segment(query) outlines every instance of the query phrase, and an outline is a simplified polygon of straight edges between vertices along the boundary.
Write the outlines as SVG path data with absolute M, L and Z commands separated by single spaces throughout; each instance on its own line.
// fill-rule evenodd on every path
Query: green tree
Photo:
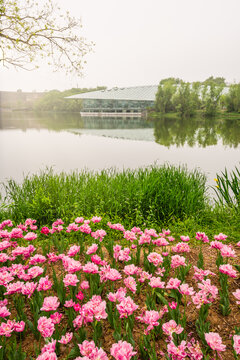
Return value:
M 224 100 L 228 112 L 240 112 L 240 83 L 236 84 L 234 84 L 230 85 L 229 89 L 228 94 L 225 95 Z
M 161 81 L 158 87 L 158 90 L 156 96 L 155 103 L 155 107 L 156 111 L 164 114 L 172 111 L 176 111 L 173 103 L 173 97 L 176 92 L 177 88 L 176 82 L 173 79 L 175 78 L 169 78 L 171 79 L 166 79 Z
M 34 109 L 38 111 L 50 111 L 63 112 L 61 111 L 68 112 L 80 112 L 82 107 L 82 103 L 80 99 L 66 99 L 66 97 L 80 93 L 84 93 L 86 92 L 106 89 L 106 87 L 98 87 L 96 88 L 70 89 L 62 92 L 58 90 L 52 90 L 44 94 L 35 104 Z
M 196 89 L 193 89 L 193 87 L 190 83 L 186 82 L 181 82 L 181 83 L 178 87 L 176 92 L 173 98 L 173 102 L 175 106 L 177 111 L 180 112 L 181 116 L 186 117 L 188 117 L 193 116 L 198 106 L 199 98 L 198 98 Z
M 39 67 L 38 63 L 43 58 L 48 60 L 48 64 L 53 66 L 55 70 L 59 69 L 63 69 L 67 72 L 72 71 L 79 75 L 82 75 L 83 62 L 83 58 L 92 49 L 92 44 L 87 42 L 81 35 L 81 24 L 80 20 L 70 16 L 68 12 L 64 13 L 50 0 L 37 1 L 27 0 L 0 0 L 0 62 L 4 67 L 12 66 L 29 70 Z
M 205 115 L 211 117 L 216 115 L 218 108 L 219 110 L 220 101 L 223 90 L 226 85 L 225 84 L 225 80 L 222 78 L 215 78 L 211 77 L 206 80 L 203 83 L 201 95 L 202 99 L 202 108 L 204 112 Z

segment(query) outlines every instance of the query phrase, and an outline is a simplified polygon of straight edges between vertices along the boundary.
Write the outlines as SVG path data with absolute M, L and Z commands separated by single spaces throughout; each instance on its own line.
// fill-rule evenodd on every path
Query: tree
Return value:
M 224 99 L 227 109 L 228 112 L 240 112 L 240 83 L 236 84 L 234 84 L 230 85 L 228 94 L 225 95 Z
M 215 79 L 211 77 L 211 78 L 207 79 L 203 84 L 202 93 L 202 105 L 204 112 L 205 115 L 210 117 L 215 116 L 219 107 L 221 95 L 226 84 L 222 81 L 215 81 Z M 218 79 L 223 79 L 221 78 L 215 78 Z
M 177 91 L 173 98 L 173 103 L 175 106 L 177 111 L 180 112 L 181 116 L 186 117 L 188 117 L 193 116 L 197 108 L 198 104 L 198 100 L 197 93 L 190 84 L 191 83 L 185 82 L 181 82 L 181 83 L 178 87 Z
M 38 2 L 30 0 L 0 0 L 0 63 L 6 67 L 12 66 L 29 70 L 39 67 L 37 64 L 42 57 L 48 60 L 48 64 L 53 66 L 55 70 L 59 69 L 63 69 L 67 72 L 74 72 L 79 75 L 82 75 L 83 62 L 83 58 L 91 49 L 93 44 L 87 42 L 84 38 L 80 36 L 81 24 L 80 20 L 70 16 L 68 12 L 62 14 L 60 8 L 50 0 L 42 0 Z
M 169 78 L 171 79 L 162 80 L 158 86 L 158 90 L 156 95 L 155 104 L 156 111 L 163 113 L 167 113 L 175 110 L 172 100 L 177 88 L 176 87 L 176 83 L 177 82 L 173 81 L 173 78 Z

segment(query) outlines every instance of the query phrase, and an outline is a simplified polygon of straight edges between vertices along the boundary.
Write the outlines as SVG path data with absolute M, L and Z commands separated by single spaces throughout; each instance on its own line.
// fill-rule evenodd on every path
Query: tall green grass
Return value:
M 164 166 L 159 167 L 155 166 L 133 170 L 126 170 L 119 172 L 113 169 L 98 172 L 83 171 L 79 172 L 54 174 L 52 170 L 47 170 L 35 175 L 25 177 L 21 184 L 13 180 L 9 180 L 3 184 L 7 208 L 2 207 L 0 218 L 8 217 L 17 222 L 30 218 L 36 219 L 39 225 L 48 224 L 58 218 L 62 218 L 67 222 L 73 221 L 76 216 L 82 216 L 89 217 L 93 215 L 107 216 L 112 221 L 120 221 L 127 225 L 159 224 L 176 219 L 182 220 L 189 216 L 199 216 L 206 206 L 206 177 L 198 171 L 189 172 L 185 167 Z
M 226 168 L 220 175 L 217 175 L 216 182 L 216 187 L 214 187 L 214 189 L 218 199 L 218 202 L 223 205 L 226 205 L 239 211 L 240 207 L 240 170 L 236 166 L 235 169 L 230 172 L 228 172 Z

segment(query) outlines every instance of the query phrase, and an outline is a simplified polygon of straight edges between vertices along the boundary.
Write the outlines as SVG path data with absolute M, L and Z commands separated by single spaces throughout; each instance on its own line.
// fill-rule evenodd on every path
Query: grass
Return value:
M 185 167 L 163 166 L 153 166 L 136 170 L 126 170 L 119 172 L 113 169 L 104 170 L 99 173 L 84 171 L 79 172 L 54 174 L 51 169 L 25 178 L 21 184 L 11 179 L 2 185 L 5 195 L 0 214 L 0 219 L 10 218 L 18 222 L 30 217 L 37 220 L 39 225 L 50 224 L 55 218 L 62 218 L 66 221 L 73 221 L 77 215 L 88 217 L 95 215 L 107 216 L 113 221 L 123 222 L 127 227 L 134 224 L 152 226 L 176 220 L 182 221 L 193 214 L 197 217 L 201 217 L 201 213 L 206 209 L 207 203 L 206 176 L 198 171 L 189 172 Z

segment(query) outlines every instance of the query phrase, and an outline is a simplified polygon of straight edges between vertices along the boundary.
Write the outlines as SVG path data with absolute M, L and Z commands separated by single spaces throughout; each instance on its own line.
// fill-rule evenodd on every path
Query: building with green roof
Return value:
M 155 98 L 158 88 L 157 84 L 156 86 L 139 86 L 135 87 L 119 88 L 115 87 L 111 89 L 108 89 L 90 92 L 69 96 L 68 99 L 80 99 L 82 102 L 82 114 L 87 115 L 114 115 L 140 115 L 145 112 L 147 108 L 154 106 Z

